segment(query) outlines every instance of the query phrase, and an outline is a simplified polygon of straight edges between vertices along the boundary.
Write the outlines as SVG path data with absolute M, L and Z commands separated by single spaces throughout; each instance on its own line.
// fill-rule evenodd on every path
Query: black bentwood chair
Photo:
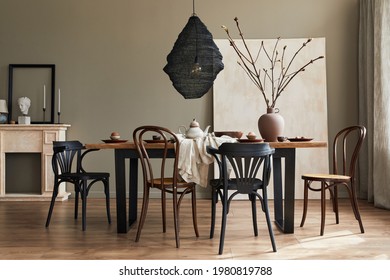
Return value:
M 349 197 L 354 215 L 359 224 L 361 233 L 364 233 L 364 230 L 359 210 L 357 199 L 355 181 L 355 170 L 359 152 L 366 135 L 366 128 L 362 126 L 351 126 L 343 129 L 335 136 L 333 144 L 333 174 L 305 174 L 301 176 L 304 181 L 304 201 L 303 214 L 300 227 L 303 227 L 306 218 L 308 206 L 308 191 L 321 191 L 321 220 L 320 235 L 324 235 L 326 201 L 325 192 L 329 190 L 333 208 L 335 214 L 336 224 L 339 224 L 338 195 L 338 186 L 344 186 L 348 191 Z M 319 186 L 315 186 L 315 182 L 319 183 Z
M 109 224 L 111 222 L 109 188 L 109 178 L 110 174 L 105 172 L 86 172 L 82 166 L 82 160 L 88 153 L 95 150 L 86 150 L 82 152 L 84 148 L 83 144 L 78 141 L 53 141 L 53 149 L 54 153 L 52 159 L 52 166 L 54 174 L 54 188 L 46 223 L 46 227 L 49 226 L 56 198 L 58 194 L 59 185 L 64 182 L 70 183 L 74 185 L 75 193 L 75 211 L 74 216 L 76 220 L 78 216 L 78 206 L 79 194 L 81 194 L 82 206 L 82 228 L 84 232 L 86 228 L 86 215 L 87 197 L 91 187 L 97 182 L 101 182 L 103 185 L 106 198 L 106 210 Z
M 274 153 L 274 149 L 270 147 L 268 143 L 245 144 L 239 143 L 223 143 L 218 149 L 207 147 L 207 151 L 216 158 L 220 172 L 220 178 L 210 180 L 210 184 L 212 188 L 212 216 L 210 234 L 210 238 L 213 238 L 214 233 L 216 204 L 219 196 L 222 204 L 222 218 L 219 249 L 219 254 L 223 253 L 224 242 L 227 219 L 227 215 L 229 212 L 230 205 L 234 197 L 239 194 L 247 194 L 251 203 L 254 235 L 258 237 L 257 218 L 257 211 L 256 202 L 258 197 L 261 204 L 262 210 L 265 214 L 273 251 L 276 252 L 276 247 L 269 213 L 267 191 L 271 170 L 271 158 Z M 234 176 L 230 177 L 227 169 L 231 169 Z M 228 191 L 234 191 L 229 195 Z

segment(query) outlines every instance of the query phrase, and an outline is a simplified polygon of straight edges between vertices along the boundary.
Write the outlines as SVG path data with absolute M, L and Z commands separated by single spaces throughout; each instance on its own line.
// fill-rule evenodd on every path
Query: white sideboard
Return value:
M 53 141 L 61 141 L 66 140 L 66 132 L 70 125 L 66 124 L 34 124 L 28 125 L 10 124 L 0 125 L 0 200 L 47 200 L 51 199 L 54 180 L 54 175 L 52 169 Z M 41 156 L 41 185 L 39 194 L 34 194 L 6 193 L 6 153 L 39 153 Z M 59 200 L 67 200 L 70 193 L 66 193 L 65 184 L 61 184 L 58 197 Z M 14 172 L 15 176 L 22 175 L 21 172 Z

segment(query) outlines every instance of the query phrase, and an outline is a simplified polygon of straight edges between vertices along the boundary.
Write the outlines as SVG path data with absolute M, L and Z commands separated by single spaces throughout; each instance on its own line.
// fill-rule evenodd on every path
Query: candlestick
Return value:
M 46 88 L 44 84 L 43 89 L 43 108 L 45 111 L 46 107 Z
M 58 113 L 62 112 L 61 111 L 61 93 L 59 88 L 58 90 Z
M 43 108 L 43 122 L 45 122 L 45 116 L 46 108 Z

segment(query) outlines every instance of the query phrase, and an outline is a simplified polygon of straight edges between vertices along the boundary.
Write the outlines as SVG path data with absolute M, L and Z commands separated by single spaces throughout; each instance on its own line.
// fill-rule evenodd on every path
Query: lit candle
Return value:
M 46 88 L 44 84 L 43 89 L 43 109 L 46 109 Z
M 58 90 L 58 113 L 60 113 L 61 109 L 60 110 L 61 104 L 61 93 L 59 88 Z

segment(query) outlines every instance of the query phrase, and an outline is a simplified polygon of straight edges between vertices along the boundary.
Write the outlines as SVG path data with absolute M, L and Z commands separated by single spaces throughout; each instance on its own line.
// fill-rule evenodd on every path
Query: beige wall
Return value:
M 119 131 L 124 138 L 130 138 L 134 128 L 143 124 L 158 124 L 176 130 L 179 125 L 187 125 L 193 117 L 197 118 L 202 127 L 212 123 L 212 92 L 197 100 L 185 100 L 175 91 L 168 77 L 162 70 L 166 63 L 166 56 L 170 52 L 177 37 L 192 13 L 192 0 L 187 0 L 65 0 L 0 0 L 0 98 L 7 99 L 8 78 L 8 63 L 54 63 L 57 68 L 56 82 L 61 89 L 62 116 L 61 121 L 72 125 L 67 139 L 78 139 L 84 142 L 94 142 L 107 138 L 111 131 Z M 326 37 L 326 49 L 329 134 L 331 138 L 342 126 L 357 123 L 357 62 L 358 0 L 211 0 L 196 0 L 196 13 L 207 26 L 215 38 L 225 38 L 221 25 L 234 26 L 233 18 L 238 16 L 247 38 L 274 38 L 280 36 L 285 38 Z M 89 164 L 90 168 L 110 171 L 114 179 L 112 151 L 100 151 Z

